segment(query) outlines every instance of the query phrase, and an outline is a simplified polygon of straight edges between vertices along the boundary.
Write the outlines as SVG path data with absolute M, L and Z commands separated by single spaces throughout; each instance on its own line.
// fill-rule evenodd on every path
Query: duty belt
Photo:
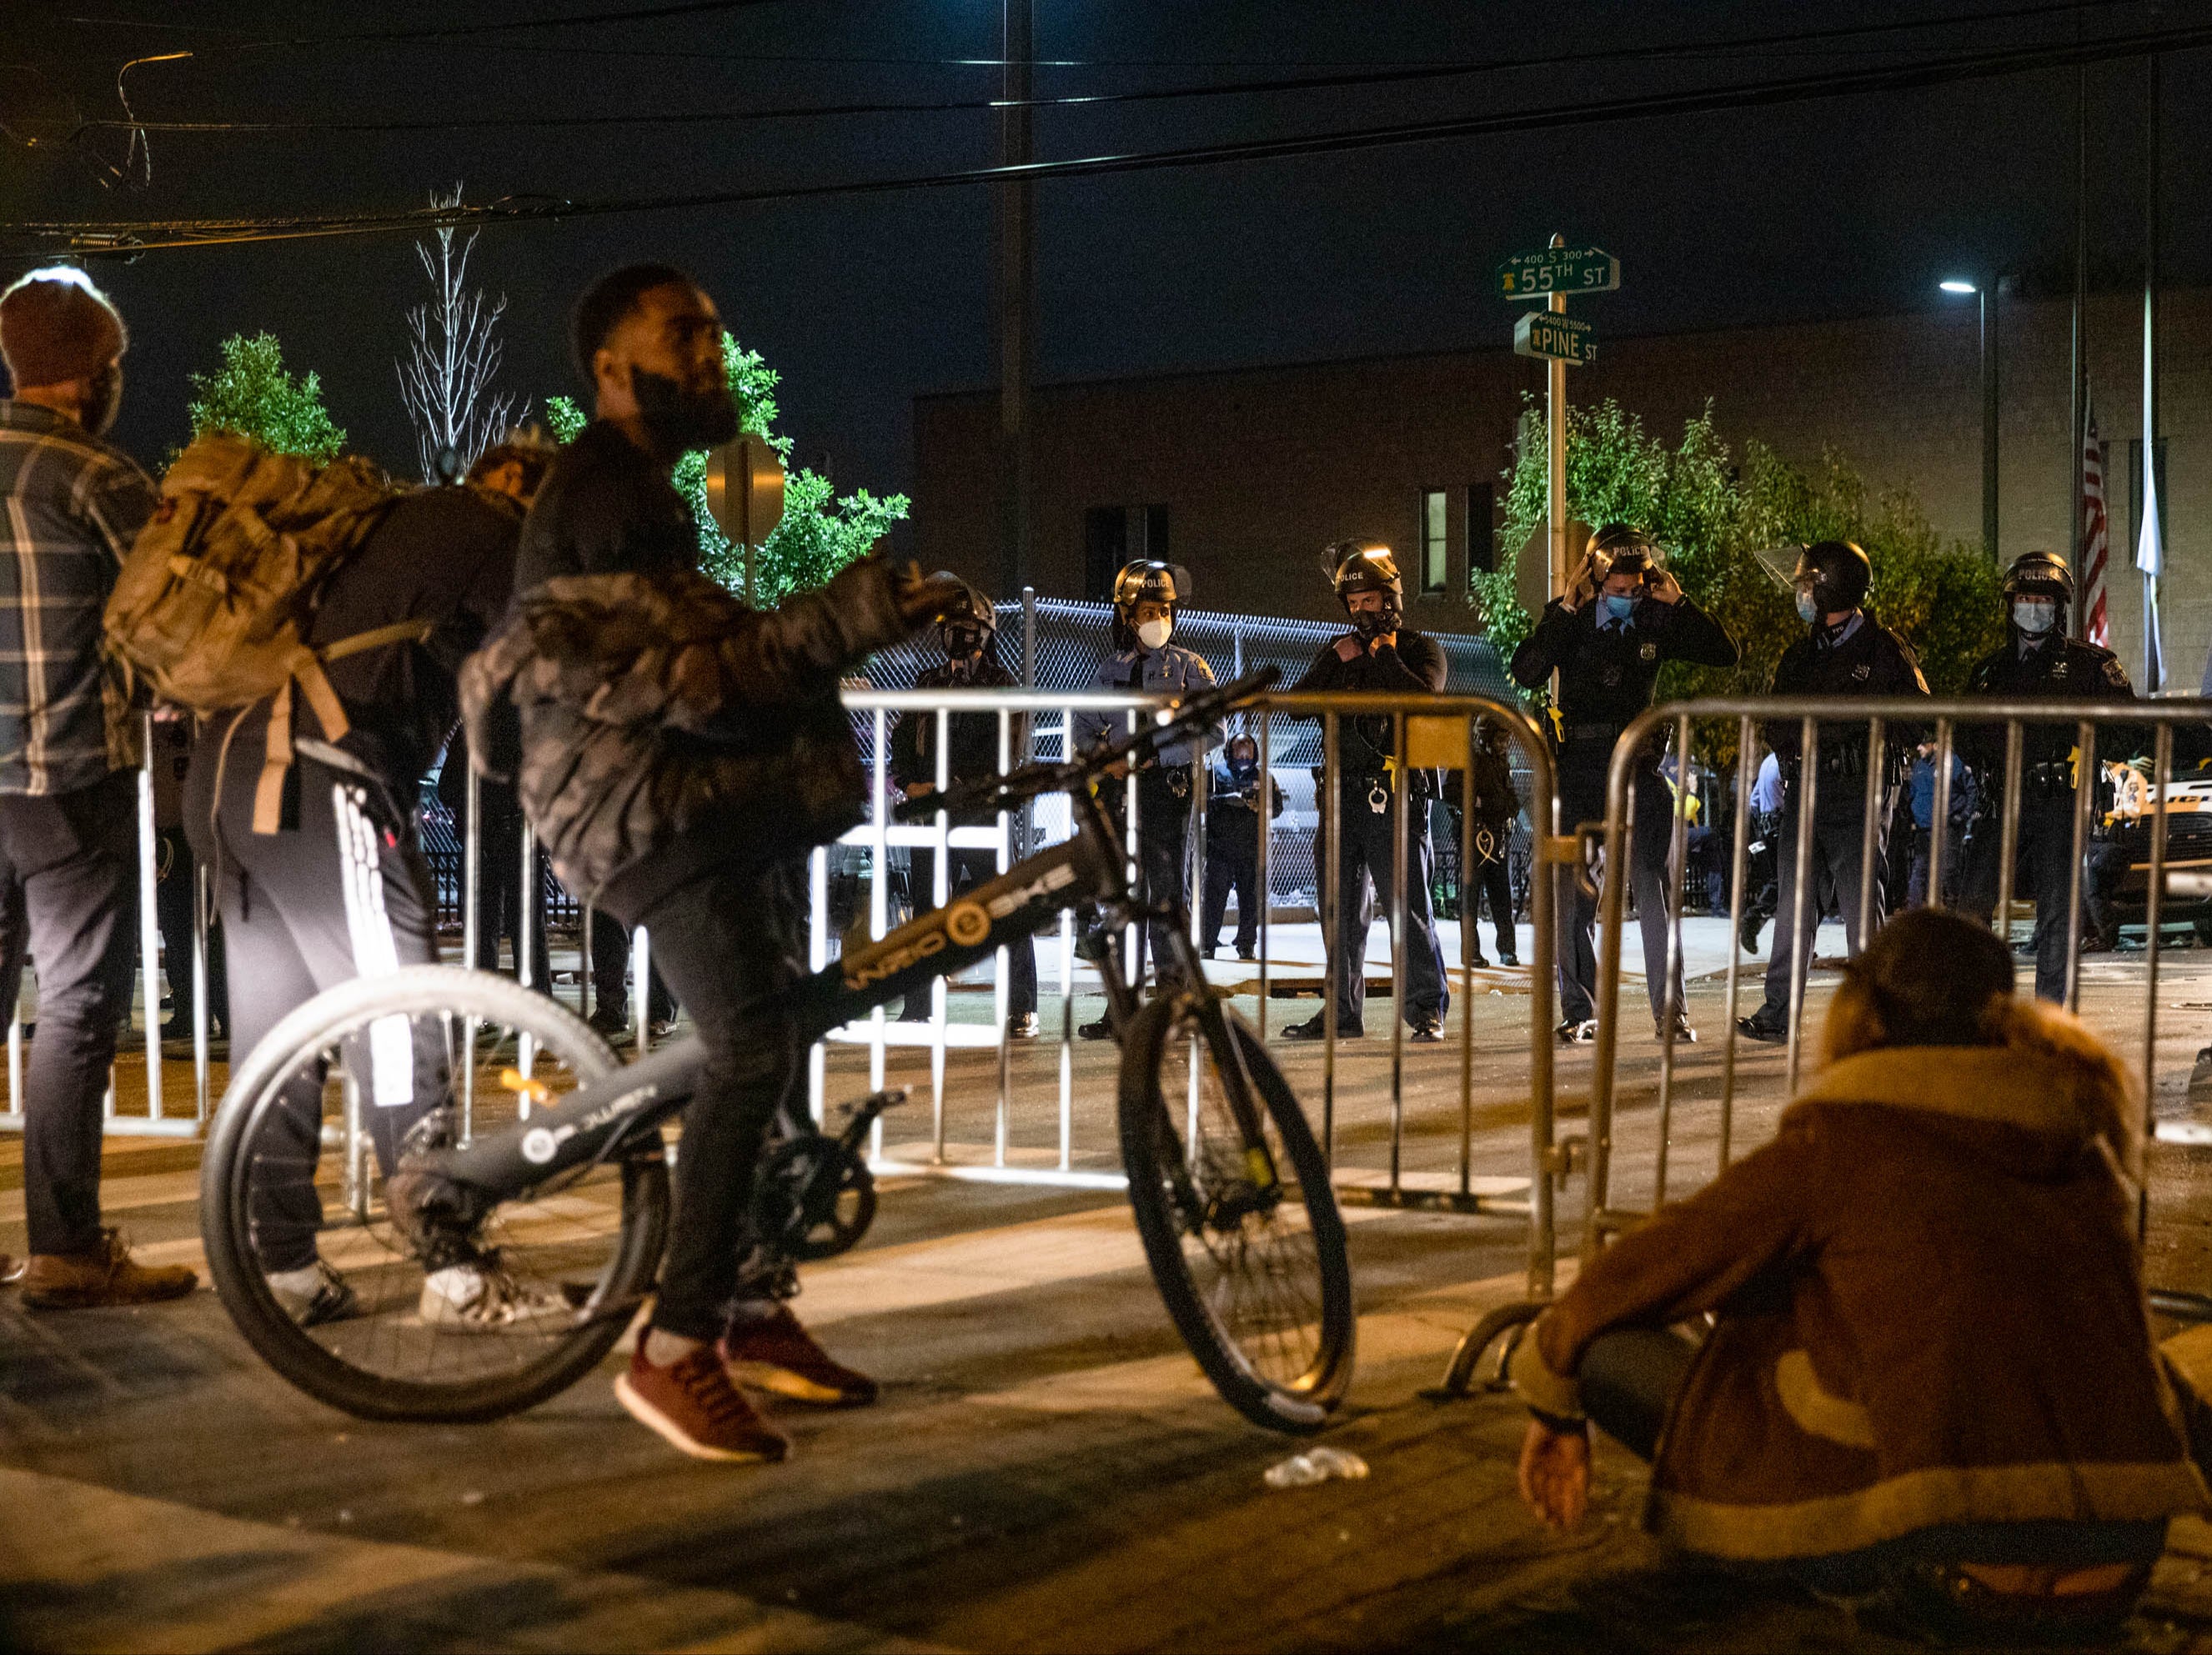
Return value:
M 1626 726 L 1616 723 L 1580 723 L 1568 726 L 1560 739 L 1562 745 L 1601 741 L 1610 744 L 1616 741 Z

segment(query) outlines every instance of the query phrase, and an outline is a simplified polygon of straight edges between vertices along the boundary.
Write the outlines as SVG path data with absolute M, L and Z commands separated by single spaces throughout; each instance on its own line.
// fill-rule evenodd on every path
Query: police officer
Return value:
M 1518 967 L 1515 907 L 1509 861 L 1514 824 L 1522 806 L 1512 781 L 1506 727 L 1493 720 L 1478 720 L 1478 737 L 1473 763 L 1474 864 L 1462 873 L 1462 924 L 1471 928 L 1476 924 L 1478 896 L 1487 897 L 1500 965 Z M 1471 930 L 1470 966 L 1480 968 L 1488 965 Z
M 1431 855 L 1427 806 L 1436 790 L 1426 771 L 1400 772 L 1395 759 L 1395 721 L 1387 716 L 1348 719 L 1341 725 L 1339 892 L 1334 988 L 1339 1037 L 1363 1036 L 1366 945 L 1376 908 L 1392 905 L 1396 790 L 1403 785 L 1408 836 L 1406 887 L 1407 936 L 1394 939 L 1404 964 L 1406 1004 L 1400 1009 L 1416 1042 L 1440 1042 L 1450 1000 L 1431 910 Z M 1335 542 L 1327 551 L 1334 591 L 1355 629 L 1326 646 L 1294 687 L 1295 691 L 1376 691 L 1440 694 L 1445 686 L 1448 663 L 1436 640 L 1402 625 L 1402 582 L 1389 548 L 1376 541 Z M 1325 1035 L 1325 1012 L 1282 1031 L 1288 1040 L 1318 1040 Z
M 1261 775 L 1256 739 L 1241 733 L 1228 739 L 1223 757 L 1210 768 L 1206 812 L 1205 882 L 1200 934 L 1208 958 L 1218 951 L 1220 930 L 1231 891 L 1236 894 L 1239 919 L 1234 943 L 1239 959 L 1255 960 L 1261 907 L 1265 898 L 1259 887 L 1260 846 L 1266 827 L 1260 813 Z M 1269 817 L 1279 817 L 1285 805 L 1279 785 L 1268 776 Z
M 1094 675 L 1094 688 L 1183 696 L 1212 688 L 1214 675 L 1202 656 L 1170 642 L 1189 584 L 1187 571 L 1158 559 L 1139 559 L 1124 565 L 1115 581 L 1109 651 Z M 1145 898 L 1178 910 L 1187 899 L 1184 885 L 1187 826 L 1196 764 L 1219 738 L 1218 724 L 1159 748 L 1135 764 L 1139 862 Z M 1126 731 L 1125 715 L 1086 711 L 1076 715 L 1076 736 L 1080 746 L 1094 746 Z M 1141 976 L 1145 947 L 1149 940 L 1156 973 L 1169 957 L 1169 919 L 1158 918 L 1139 932 L 1134 967 Z M 1126 808 L 1127 777 L 1105 777 L 1100 796 L 1111 812 Z M 1109 1019 L 1103 1018 L 1079 1028 L 1084 1038 L 1109 1038 L 1113 1031 Z
M 1650 535 L 1615 522 L 1593 536 L 1580 568 L 1564 595 L 1553 600 L 1511 660 L 1511 674 L 1525 689 L 1539 687 L 1556 669 L 1559 677 L 1553 729 L 1559 800 L 1566 824 L 1603 818 L 1606 812 L 1607 770 L 1616 743 L 1627 725 L 1650 706 L 1658 672 L 1670 660 L 1725 668 L 1737 660 L 1737 648 L 1724 630 L 1684 594 Z M 1634 773 L 1636 830 L 1630 869 L 1642 933 L 1650 1006 L 1660 1036 L 1665 1036 L 1668 908 L 1666 897 L 1673 794 L 1658 769 L 1659 752 L 1649 747 L 1638 754 Z M 1561 1042 L 1582 1044 L 1594 1039 L 1597 964 L 1593 934 L 1596 901 L 1572 881 L 1559 907 L 1558 958 Z M 1686 1018 L 1678 959 L 1674 983 L 1674 1035 L 1680 1040 L 1697 1037 Z
M 996 659 L 996 611 L 985 595 L 970 586 L 939 622 L 936 633 L 946 659 L 917 677 L 916 689 L 1015 687 L 1020 681 Z M 933 712 L 902 713 L 888 741 L 892 779 L 908 799 L 934 792 L 938 773 L 938 717 Z M 1000 720 L 994 713 L 960 713 L 951 715 L 947 775 L 952 785 L 1000 774 Z M 1009 946 L 1008 1034 L 1015 1039 L 1033 1039 L 1036 1033 L 1037 976 L 1033 942 L 1026 938 Z M 947 869 L 948 899 L 967 887 L 997 877 L 999 859 L 992 849 L 951 848 Z M 935 906 L 935 849 L 915 846 L 910 852 L 909 888 L 916 914 Z M 1009 767 L 1025 763 L 1029 749 L 1028 715 L 1016 714 L 1008 719 Z M 924 1020 L 930 1015 L 933 991 L 926 986 L 908 995 L 901 1020 Z M 955 820 L 954 826 L 989 825 L 997 818 L 994 812 Z M 957 578 L 942 571 L 933 579 L 951 582 Z
M 2074 582 L 2065 559 L 2049 551 L 2030 551 L 2014 560 L 2002 585 L 2009 627 L 2006 644 L 1978 663 L 1969 679 L 1968 694 L 2006 698 L 2053 697 L 2091 702 L 2132 702 L 2135 694 L 2120 660 L 2109 650 L 2066 636 Z M 2036 995 L 2045 1001 L 2063 1001 L 2066 986 L 2069 892 L 2072 889 L 2075 732 L 2071 723 L 2033 722 L 2024 725 L 2017 837 L 2019 888 L 2035 903 Z M 1962 730 L 1961 745 L 1978 778 L 1984 799 L 2002 807 L 2005 740 L 2002 725 Z M 1986 919 L 1995 908 L 2002 837 L 1994 824 L 1976 836 L 1969 877 L 1972 906 Z
M 1800 724 L 1781 720 L 1766 727 L 1784 782 L 1784 805 L 1776 834 L 1778 860 L 1778 907 L 1764 1004 L 1738 1025 L 1747 1037 L 1774 1043 L 1788 1039 L 1793 946 L 1810 958 L 1820 907 L 1809 901 L 1805 936 L 1794 938 L 1797 832 L 1807 763 L 1817 769 L 1812 843 L 1814 895 L 1832 885 L 1853 957 L 1867 940 L 1858 935 L 1866 805 L 1867 727 L 1824 721 L 1814 755 L 1802 755 Z M 1803 550 L 1793 579 L 1798 612 L 1810 630 L 1778 662 L 1771 691 L 1775 696 L 1865 697 L 1929 696 L 1929 689 L 1910 645 L 1861 607 L 1870 581 L 1871 563 L 1863 550 L 1849 541 L 1823 541 Z M 1877 821 L 1871 913 L 1877 926 L 1884 912 L 1882 830 L 1889 812 L 1883 808 Z M 1891 727 L 1885 764 L 1894 775 L 1912 742 L 1911 731 Z

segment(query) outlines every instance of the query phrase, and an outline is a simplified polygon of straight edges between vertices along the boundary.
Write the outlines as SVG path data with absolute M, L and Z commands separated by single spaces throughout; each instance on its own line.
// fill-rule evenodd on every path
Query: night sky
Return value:
M 1604 336 L 1934 307 L 1938 277 L 1992 268 L 2023 272 L 2031 291 L 2063 291 L 2072 282 L 2074 70 L 1790 106 L 1183 171 L 1042 182 L 1038 187 L 1039 377 L 1051 379 L 1504 344 L 1511 314 L 1493 295 L 1493 264 L 1559 230 L 1620 257 L 1624 289 L 1584 307 Z M 114 73 L 131 56 L 194 49 L 192 60 L 134 68 L 128 86 L 141 119 L 382 119 L 686 111 L 991 96 L 999 71 L 926 60 L 999 55 L 999 9 L 977 0 L 780 0 L 678 21 L 516 32 L 459 41 L 243 46 L 223 33 L 121 26 L 132 16 L 283 36 L 507 21 L 552 8 L 498 4 L 311 6 L 20 0 L 0 15 L 0 107 L 11 131 L 51 136 L 66 114 L 115 116 Z M 2129 3 L 1899 36 L 1718 51 L 1731 38 L 2008 9 L 2005 0 L 1905 4 L 1427 3 L 1085 4 L 1036 0 L 1036 56 L 1084 62 L 1037 70 L 1038 95 L 1216 83 L 1322 66 L 1455 62 L 1657 46 L 1658 56 L 1381 87 L 1037 112 L 1037 155 L 1051 158 L 1584 101 L 2188 21 L 2195 6 Z M 505 386 L 535 397 L 574 390 L 563 336 L 568 304 L 592 274 L 631 257 L 668 258 L 696 271 L 740 337 L 783 373 L 783 429 L 844 488 L 908 484 L 911 397 L 994 379 L 988 195 L 971 187 L 486 230 L 472 274 L 507 296 Z M 996 118 L 958 112 L 597 131 L 154 136 L 149 187 L 102 187 L 96 166 L 70 147 L 6 145 L 0 216 L 105 218 L 412 207 L 458 179 L 473 201 L 534 193 L 578 198 L 892 176 L 993 163 Z M 383 237 L 161 253 L 96 268 L 135 331 L 121 439 L 149 459 L 183 435 L 186 372 L 212 366 L 227 332 L 273 330 L 295 367 L 316 368 L 353 443 L 404 469 L 413 452 L 391 365 L 423 284 L 407 238 Z M 2141 280 L 2144 70 L 2139 60 L 2089 70 L 2090 246 L 2100 286 Z M 2212 148 L 2188 96 L 2212 62 L 2202 51 L 2166 59 L 2163 273 L 2178 284 L 2207 279 Z M 564 12 L 618 10 L 625 0 L 567 0 Z M 96 150 L 118 160 L 124 135 L 107 132 Z

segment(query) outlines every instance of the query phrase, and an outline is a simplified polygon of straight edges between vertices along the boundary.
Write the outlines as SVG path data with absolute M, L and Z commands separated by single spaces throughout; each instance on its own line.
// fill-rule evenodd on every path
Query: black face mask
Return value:
M 985 648 L 988 636 L 981 627 L 966 624 L 949 626 L 941 631 L 940 638 L 949 660 L 957 665 L 964 665 L 969 657 L 975 655 Z
M 739 416 L 735 399 L 726 385 L 699 393 L 686 391 L 674 380 L 631 365 L 631 391 L 645 424 L 665 447 L 680 451 L 714 447 L 732 441 L 739 431 Z
M 1364 611 L 1353 613 L 1351 618 L 1356 629 L 1363 637 L 1371 639 L 1396 630 L 1400 617 L 1394 608 L 1386 607 L 1378 611 Z
M 86 429 L 94 435 L 106 435 L 112 427 L 119 410 L 122 380 L 119 363 L 111 362 L 91 377 L 88 397 L 82 409 L 81 422 Z

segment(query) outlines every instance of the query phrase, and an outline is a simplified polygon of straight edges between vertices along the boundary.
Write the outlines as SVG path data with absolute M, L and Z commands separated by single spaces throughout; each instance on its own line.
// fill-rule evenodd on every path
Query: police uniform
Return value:
M 1499 964 L 1518 965 L 1515 906 L 1510 881 L 1510 851 L 1514 824 L 1522 808 L 1504 749 L 1480 745 L 1472 758 L 1474 831 L 1473 865 L 1462 872 L 1462 925 L 1473 928 L 1476 924 L 1479 895 L 1488 900 Z M 1484 965 L 1477 934 L 1471 932 L 1470 964 Z
M 1867 725 L 1823 721 L 1815 754 L 1802 755 L 1802 724 L 1794 719 L 1769 724 L 1765 734 L 1779 761 L 1785 785 L 1784 807 L 1775 830 L 1778 871 L 1775 926 L 1763 1005 L 1750 1020 L 1760 1038 L 1786 1035 L 1794 945 L 1809 959 L 1818 926 L 1819 905 L 1808 899 L 1805 936 L 1794 937 L 1798 825 L 1808 764 L 1817 776 L 1811 843 L 1814 892 L 1832 888 L 1846 930 L 1848 952 L 1855 957 L 1866 940 L 1858 934 L 1866 806 Z M 1913 651 L 1898 635 L 1856 606 L 1840 624 L 1814 623 L 1808 636 L 1791 646 L 1778 665 L 1771 693 L 1777 697 L 1928 697 L 1929 690 Z M 1886 910 L 1883 882 L 1887 808 L 1878 811 L 1870 913 L 1877 928 Z M 1893 773 L 1913 733 L 1890 728 L 1883 764 Z
M 1534 689 L 1557 670 L 1559 679 L 1553 735 L 1561 815 L 1566 826 L 1606 816 L 1607 767 L 1620 735 L 1650 705 L 1659 670 L 1671 660 L 1723 668 L 1735 664 L 1738 653 L 1729 634 L 1685 595 L 1670 604 L 1646 595 L 1638 599 L 1626 620 L 1612 620 L 1599 595 L 1573 611 L 1555 599 L 1512 658 L 1511 674 L 1522 687 Z M 1636 824 L 1630 869 L 1642 932 L 1650 1001 L 1655 1020 L 1664 1016 L 1668 916 L 1666 869 L 1670 842 L 1671 793 L 1659 771 L 1656 751 L 1638 752 L 1633 773 Z M 1596 901 L 1575 882 L 1558 906 L 1558 971 L 1562 1025 L 1582 1025 L 1594 1018 L 1597 967 L 1593 935 Z M 1677 1008 L 1683 1004 L 1678 959 L 1674 992 Z
M 1335 979 L 1338 1033 L 1347 1037 L 1363 1033 L 1366 944 L 1377 907 L 1387 915 L 1393 901 L 1395 797 L 1394 720 L 1384 716 L 1346 719 L 1340 724 L 1341 824 Z M 1449 1011 L 1450 999 L 1432 911 L 1432 853 L 1428 824 L 1428 806 L 1435 791 L 1427 771 L 1414 770 L 1407 775 L 1405 970 L 1405 1021 L 1418 1031 L 1437 1029 Z M 1293 693 L 1346 691 L 1440 694 L 1447 679 L 1447 663 L 1440 645 L 1426 635 L 1401 626 L 1393 642 L 1370 642 L 1356 630 L 1328 643 L 1291 690 Z M 1339 647 L 1349 640 L 1358 651 L 1346 661 Z M 1328 806 L 1319 800 L 1325 827 Z
M 947 776 L 952 785 L 999 775 L 1000 718 L 995 713 L 956 713 L 951 716 Z M 938 716 L 932 711 L 902 713 L 888 739 L 891 780 L 902 789 L 916 783 L 937 784 Z M 914 687 L 918 690 L 945 688 L 1018 688 L 1020 681 L 987 652 L 970 667 L 948 660 L 920 674 Z M 1038 991 L 1034 940 L 1027 938 L 1009 946 L 1008 1018 L 1017 1022 L 1036 1013 Z M 947 901 L 967 887 L 998 877 L 998 855 L 994 849 L 955 847 L 948 850 Z M 935 849 L 917 845 L 909 851 L 909 892 L 915 914 L 935 908 Z M 1029 747 L 1028 716 L 1012 715 L 1007 733 L 1010 768 L 1026 762 Z M 908 995 L 902 1011 L 902 1020 L 926 1020 L 931 1012 L 934 989 L 927 983 Z M 993 824 L 997 816 L 994 811 L 973 820 L 956 820 L 956 826 Z
M 1143 761 L 1133 770 L 1138 803 L 1138 859 L 1145 900 L 1181 909 L 1187 898 L 1185 879 L 1187 831 L 1195 764 L 1221 737 L 1218 721 L 1160 748 L 1154 758 Z M 1094 676 L 1093 688 L 1183 697 L 1214 687 L 1214 676 L 1203 657 L 1171 642 L 1149 652 L 1136 645 L 1115 650 L 1103 660 Z M 1089 747 L 1127 733 L 1127 715 L 1082 710 L 1075 715 L 1078 747 Z M 1139 931 L 1137 958 L 1132 963 L 1140 977 L 1148 940 L 1156 970 L 1168 958 L 1171 920 L 1160 916 Z M 1124 782 L 1109 776 L 1100 782 L 1100 797 L 1112 816 L 1120 820 L 1127 803 Z
M 1219 933 L 1231 891 L 1236 894 L 1238 918 L 1235 943 L 1239 958 L 1253 958 L 1264 895 L 1259 886 L 1260 844 L 1266 828 L 1257 807 L 1261 775 L 1256 758 L 1248 763 L 1218 759 L 1210 767 L 1207 794 L 1205 875 L 1200 934 L 1202 946 L 1210 956 L 1218 946 Z M 1272 816 L 1280 816 L 1285 802 L 1279 786 L 1268 777 Z
M 2035 904 L 2036 995 L 2045 1001 L 2063 1001 L 2067 972 L 2068 897 L 2072 881 L 2075 731 L 2070 724 L 2024 723 L 2017 841 L 2017 888 Z M 1977 664 L 1969 681 L 1968 694 L 2000 699 L 2047 697 L 2105 703 L 2133 701 L 2136 695 L 2120 660 L 2108 649 L 2051 632 L 2037 637 L 2014 629 L 2004 646 Z M 1993 914 L 1999 873 L 2002 824 L 1993 820 L 1975 838 L 1968 873 L 1969 905 L 1985 919 Z M 1962 742 L 1988 802 L 2002 810 L 2005 741 L 2002 725 L 1962 731 Z

